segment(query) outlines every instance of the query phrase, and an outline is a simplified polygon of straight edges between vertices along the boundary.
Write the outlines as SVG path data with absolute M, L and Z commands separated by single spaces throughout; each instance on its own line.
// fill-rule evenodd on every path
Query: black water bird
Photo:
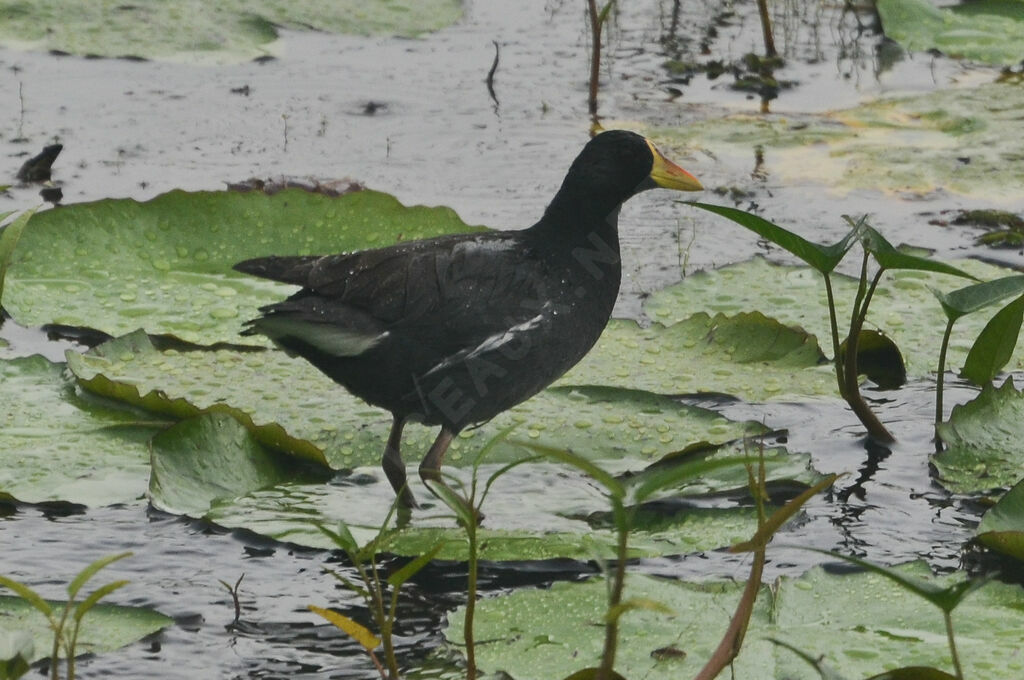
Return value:
M 595 343 L 609 320 L 618 293 L 621 274 L 617 222 L 620 205 L 638 192 L 657 187 L 693 192 L 703 187 L 692 175 L 665 158 L 649 140 L 628 131 L 609 131 L 592 138 L 572 164 L 561 187 L 539 221 L 529 229 L 443 236 L 398 244 L 379 249 L 324 256 L 275 256 L 247 260 L 234 266 L 238 271 L 303 287 L 288 299 L 261 308 L 262 316 L 248 322 L 247 334 L 262 333 L 288 352 L 304 358 L 355 395 L 392 413 L 393 419 L 381 466 L 405 506 L 415 506 L 400 453 L 402 429 L 409 420 L 442 427 L 418 469 L 423 480 L 440 481 L 440 468 L 449 443 L 465 427 L 485 421 L 538 393 L 578 362 Z

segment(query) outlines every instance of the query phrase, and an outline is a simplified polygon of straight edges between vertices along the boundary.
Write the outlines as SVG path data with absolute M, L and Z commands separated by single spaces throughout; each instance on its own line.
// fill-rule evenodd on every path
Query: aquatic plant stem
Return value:
M 952 623 L 952 611 L 944 608 L 943 612 L 948 641 L 955 673 L 958 680 L 964 680 L 964 677 L 955 642 Z
M 602 43 L 602 30 L 615 0 L 609 0 L 602 9 L 598 11 L 596 0 L 588 0 L 588 12 L 592 41 L 588 106 L 590 115 L 596 117 L 597 111 L 597 101 Z
M 592 116 L 596 116 L 597 110 L 598 80 L 599 76 L 601 47 L 601 34 L 602 28 L 596 5 L 596 0 L 588 0 L 588 12 L 589 16 L 592 42 L 589 87 L 589 96 L 588 100 L 589 112 Z
M 467 579 L 467 598 L 464 628 L 464 640 L 466 647 L 467 673 L 467 680 L 475 680 L 476 676 L 474 626 L 475 606 L 477 595 L 477 589 L 478 547 L 476 529 L 476 513 L 473 513 L 474 519 L 466 528 L 468 542 Z
M 843 397 L 867 430 L 870 437 L 884 444 L 895 442 L 895 438 L 881 422 L 863 399 L 859 389 L 857 358 L 859 338 L 870 302 L 884 269 L 880 268 L 876 273 L 869 287 L 867 283 L 867 267 L 870 253 L 865 251 L 862 266 L 860 281 L 851 316 L 850 328 L 846 343 L 844 374 L 845 386 L 841 391 Z
M 758 7 L 764 40 L 766 57 L 771 58 L 778 56 L 775 48 L 770 16 L 767 4 L 767 0 L 757 0 Z
M 843 367 L 844 359 L 840 347 L 838 326 L 834 296 L 830 275 L 827 272 L 823 274 L 825 283 L 833 349 L 833 360 L 836 373 L 838 387 L 841 397 L 845 390 L 844 372 Z
M 943 447 L 942 441 L 938 432 L 938 428 L 942 421 L 944 410 L 943 397 L 945 368 L 948 345 L 953 325 L 956 320 L 950 319 L 947 323 L 940 349 L 938 369 L 936 379 L 935 420 L 934 425 L 935 429 L 934 438 L 935 447 L 937 452 L 941 451 Z
M 624 588 L 625 571 L 628 552 L 628 544 L 630 521 L 626 516 L 627 512 L 620 498 L 612 499 L 618 534 L 615 571 L 609 596 L 608 611 L 605 629 L 605 639 L 600 666 L 595 676 L 595 680 L 611 680 L 617 651 L 618 625 L 618 619 L 621 614 L 620 605 Z

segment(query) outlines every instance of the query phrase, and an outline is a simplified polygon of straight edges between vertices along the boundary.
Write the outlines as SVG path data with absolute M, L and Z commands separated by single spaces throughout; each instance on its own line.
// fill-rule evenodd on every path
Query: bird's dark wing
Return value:
M 354 356 L 394 335 L 428 346 L 439 358 L 480 344 L 535 316 L 544 292 L 537 287 L 544 279 L 542 262 L 530 252 L 516 232 L 496 232 L 472 236 L 460 235 L 412 242 L 375 250 L 324 256 L 270 257 L 238 263 L 236 270 L 304 287 L 288 300 L 262 308 L 265 316 L 252 322 L 254 329 L 276 339 L 286 334 L 301 337 L 304 341 L 337 356 Z

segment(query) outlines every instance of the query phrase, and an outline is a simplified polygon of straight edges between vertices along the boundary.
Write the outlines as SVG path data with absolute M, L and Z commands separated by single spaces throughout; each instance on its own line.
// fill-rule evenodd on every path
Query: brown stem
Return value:
M 766 57 L 770 58 L 778 56 L 774 42 L 770 16 L 768 11 L 767 0 L 757 0 L 764 40 Z
M 592 116 L 596 115 L 597 109 L 598 82 L 600 66 L 602 25 L 596 4 L 596 0 L 588 0 L 588 5 L 592 42 L 589 89 L 589 111 Z
M 861 395 L 859 390 L 857 356 L 860 335 L 866 316 L 868 306 L 884 269 L 879 270 L 872 281 L 870 288 L 866 290 L 866 278 L 868 253 L 865 252 L 859 289 L 854 303 L 849 334 L 847 338 L 844 371 L 845 387 L 842 391 L 844 398 L 868 432 L 869 436 L 882 443 L 894 443 L 895 439 L 870 408 Z

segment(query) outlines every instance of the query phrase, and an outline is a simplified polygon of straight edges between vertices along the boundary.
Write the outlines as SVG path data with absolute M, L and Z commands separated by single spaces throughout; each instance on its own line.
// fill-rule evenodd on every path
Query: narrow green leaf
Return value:
M 880 266 L 885 269 L 899 269 L 936 272 L 972 279 L 976 278 L 960 269 L 938 261 L 902 252 L 885 239 L 880 232 L 869 226 L 865 225 L 863 231 L 863 240 L 865 249 L 873 255 Z
M 343 585 L 347 589 L 359 595 L 365 599 L 369 599 L 371 596 L 370 592 L 365 588 L 334 570 L 328 569 L 324 569 L 323 571 L 331 575 Z
M 313 605 L 308 605 L 309 610 L 319 615 L 347 634 L 359 643 L 366 651 L 371 652 L 381 644 L 381 640 L 365 627 L 340 613 Z
M 97 604 L 100 600 L 118 589 L 128 584 L 129 580 L 120 580 L 105 585 L 93 592 L 80 603 L 75 609 L 74 618 L 77 621 L 81 621 L 85 614 Z
M 663 614 L 672 615 L 676 614 L 675 610 L 660 602 L 649 598 L 632 598 L 618 604 L 614 607 L 610 608 L 605 618 L 606 622 L 612 622 L 616 621 L 624 614 L 630 611 L 641 610 L 658 612 Z
M 464 526 L 468 526 L 476 524 L 477 520 L 473 514 L 474 510 L 470 506 L 467 499 L 455 492 L 453 489 L 443 482 L 436 482 L 431 480 L 427 485 L 431 492 L 436 496 L 455 513 L 458 520 Z
M 717 214 L 727 218 L 765 238 L 786 250 L 823 274 L 831 272 L 843 258 L 852 244 L 856 230 L 852 231 L 840 241 L 830 246 L 826 246 L 809 241 L 790 231 L 758 216 L 735 208 L 697 202 L 686 201 L 685 203 Z
M 786 522 L 811 498 L 823 490 L 831 486 L 840 475 L 831 474 L 786 503 L 780 508 L 771 514 L 750 540 L 735 545 L 730 548 L 730 552 L 748 552 L 764 548 L 775 533 Z
M 24 600 L 30 604 L 48 618 L 52 618 L 53 612 L 48 603 L 32 589 L 18 582 L 0 575 L 0 587 L 5 587 L 11 590 Z
M 37 209 L 33 208 L 24 212 L 15 220 L 0 231 L 0 304 L 2 304 L 3 298 L 4 281 L 15 248 L 27 224 Z M 4 213 L 0 220 L 6 218 L 11 213 Z
M 67 587 L 67 591 L 71 600 L 73 601 L 81 587 L 99 571 L 110 564 L 119 560 L 132 556 L 134 554 L 130 551 L 104 557 L 95 561 L 84 568 Z
M 621 499 L 625 497 L 625 487 L 609 473 L 590 460 L 566 450 L 524 441 L 513 441 L 515 443 L 535 451 L 546 456 L 577 468 L 602 485 L 611 496 Z
M 431 561 L 432 561 L 445 545 L 446 541 L 442 541 L 435 544 L 431 549 L 412 560 L 390 575 L 387 579 L 388 583 L 395 588 L 399 588 Z
M 962 316 L 999 302 L 1009 297 L 1024 293 L 1024 275 L 1012 275 L 997 279 L 974 284 L 946 293 L 932 289 L 933 293 L 939 301 L 948 318 L 954 320 Z
M 1009 361 L 1016 347 L 1024 315 L 1024 294 L 1004 307 L 993 316 L 976 339 L 967 356 L 961 374 L 977 385 L 983 385 L 990 382 Z
M 338 531 L 333 531 L 329 529 L 321 524 L 316 524 L 317 528 L 341 549 L 348 554 L 351 558 L 358 552 L 359 548 L 358 544 L 347 525 L 343 522 L 339 522 Z

